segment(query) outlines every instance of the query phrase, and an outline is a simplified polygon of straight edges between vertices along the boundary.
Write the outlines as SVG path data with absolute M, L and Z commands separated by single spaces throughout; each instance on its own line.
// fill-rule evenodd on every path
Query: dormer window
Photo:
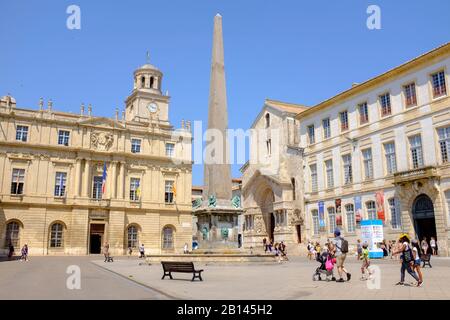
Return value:
M 270 125 L 270 115 L 268 112 L 265 116 L 266 126 L 267 129 Z

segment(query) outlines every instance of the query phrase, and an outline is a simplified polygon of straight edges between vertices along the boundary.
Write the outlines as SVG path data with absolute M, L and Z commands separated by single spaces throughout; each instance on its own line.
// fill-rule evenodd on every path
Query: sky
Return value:
M 163 91 L 169 90 L 171 98 L 169 113 L 171 123 L 179 128 L 182 119 L 202 120 L 206 129 L 212 41 L 213 19 L 216 13 L 223 15 L 223 26 L 229 121 L 229 128 L 249 128 L 260 111 L 266 98 L 308 105 L 314 105 L 350 87 L 355 82 L 362 82 L 401 64 L 450 40 L 450 0 L 413 1 L 409 0 L 384 1 L 380 0 L 301 1 L 227 0 L 146 0 L 110 1 L 66 0 L 14 1 L 0 0 L 0 97 L 9 93 L 17 100 L 18 107 L 37 109 L 40 96 L 46 101 L 53 99 L 53 109 L 78 113 L 81 102 L 93 104 L 93 115 L 113 117 L 115 108 L 124 109 L 124 101 L 131 92 L 133 84 L 132 74 L 135 69 L 146 62 L 146 52 L 150 51 L 150 62 L 164 72 Z M 369 30 L 366 26 L 368 5 L 378 5 L 381 11 L 381 30 Z M 73 4 L 79 6 L 81 11 L 81 30 L 67 29 L 67 7 Z M 193 185 L 203 184 L 203 166 L 196 163 L 193 167 Z M 241 163 L 232 166 L 232 175 L 239 178 Z

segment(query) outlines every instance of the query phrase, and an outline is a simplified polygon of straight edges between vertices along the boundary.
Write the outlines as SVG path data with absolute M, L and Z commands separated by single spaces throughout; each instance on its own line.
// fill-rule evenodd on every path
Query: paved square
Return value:
M 300 257 L 292 257 L 288 262 L 268 264 L 219 264 L 215 263 L 207 264 L 195 263 L 196 268 L 204 268 L 203 281 L 190 282 L 191 274 L 173 273 L 174 280 L 167 279 L 161 280 L 163 272 L 160 263 L 155 263 L 149 266 L 136 258 L 119 257 L 112 263 L 104 263 L 100 256 L 84 256 L 80 257 L 31 257 L 30 262 L 10 261 L 0 261 L 0 299 L 207 299 L 267 299 L 271 300 L 304 299 L 450 299 L 450 258 L 436 258 L 432 260 L 433 268 L 424 268 L 424 286 L 419 288 L 411 286 L 394 286 L 400 277 L 400 265 L 398 260 L 372 260 L 372 264 L 381 267 L 381 289 L 368 289 L 366 282 L 360 280 L 360 264 L 355 257 L 348 257 L 346 266 L 352 274 L 352 281 L 343 283 L 313 281 L 312 276 L 319 263 Z M 66 272 L 69 265 L 79 265 L 81 272 L 81 290 L 67 290 L 66 281 L 69 276 Z M 406 280 L 412 282 L 412 278 L 407 273 Z

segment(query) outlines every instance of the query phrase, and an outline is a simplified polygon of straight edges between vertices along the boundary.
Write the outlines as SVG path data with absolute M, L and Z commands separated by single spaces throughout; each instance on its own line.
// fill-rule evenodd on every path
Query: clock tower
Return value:
M 161 87 L 163 74 L 160 70 L 151 64 L 148 63 L 135 70 L 134 75 L 134 85 L 132 93 L 126 100 L 126 121 L 149 122 L 156 122 L 162 124 L 169 124 L 168 109 L 170 97 L 162 94 Z

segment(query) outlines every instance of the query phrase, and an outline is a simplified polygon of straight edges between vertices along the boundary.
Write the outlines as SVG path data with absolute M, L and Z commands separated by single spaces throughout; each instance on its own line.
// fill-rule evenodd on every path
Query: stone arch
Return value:
M 18 225 L 18 237 L 17 241 L 13 244 L 16 251 L 17 250 L 21 248 L 21 239 L 23 235 L 24 225 L 22 221 L 18 219 L 14 218 L 6 220 L 4 225 L 4 229 L 2 233 L 2 237 L 3 241 L 0 245 L 6 248 L 9 244 L 8 242 L 10 241 L 9 237 L 7 234 L 8 229 L 8 225 L 14 223 Z
M 131 248 L 134 249 L 139 247 L 142 233 L 142 229 L 140 225 L 137 223 L 133 222 L 127 224 L 124 229 L 124 247 L 128 249 L 131 243 Z M 131 228 L 132 228 L 134 227 L 137 232 L 135 240 L 133 236 L 133 235 L 130 234 Z
M 65 235 L 67 231 L 67 226 L 65 222 L 61 220 L 54 220 L 49 224 L 48 229 L 48 242 L 47 240 L 48 249 L 56 249 L 61 248 L 61 249 L 65 247 L 65 239 L 66 239 Z M 55 230 L 53 229 L 55 225 L 61 225 L 63 229 L 59 230 L 59 229 Z

